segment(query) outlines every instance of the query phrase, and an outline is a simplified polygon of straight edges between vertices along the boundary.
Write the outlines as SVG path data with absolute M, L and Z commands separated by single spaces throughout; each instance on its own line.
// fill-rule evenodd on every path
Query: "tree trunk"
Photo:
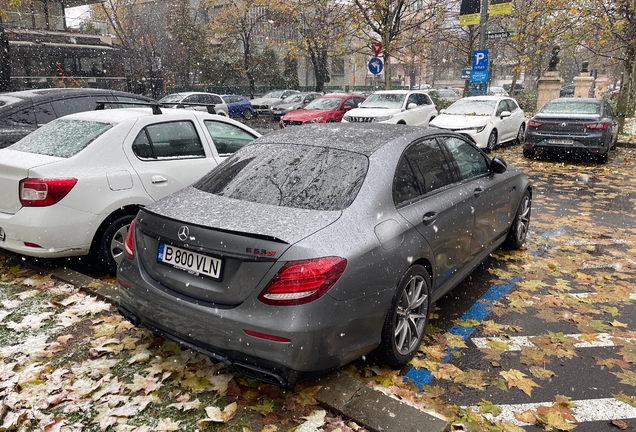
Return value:
M 10 78 L 11 74 L 9 52 L 9 41 L 4 30 L 3 22 L 0 22 L 0 92 L 10 91 Z
M 390 59 L 391 55 L 388 49 L 388 44 L 385 44 L 382 51 L 384 66 L 385 90 L 391 90 L 392 88 L 391 66 Z
M 635 59 L 636 49 L 630 47 L 627 51 L 625 60 L 624 61 L 624 71 L 622 75 L 620 91 L 618 98 L 616 111 L 624 113 L 626 115 L 619 117 L 619 133 L 622 133 L 624 129 L 625 117 L 633 117 L 634 113 L 634 107 L 636 99 L 634 95 L 636 92 L 636 87 L 634 84 L 634 79 L 636 76 L 636 63 Z
M 315 92 L 323 92 L 324 90 L 325 83 L 328 83 L 330 80 L 329 72 L 327 68 L 327 49 L 323 49 L 318 52 L 312 51 L 310 52 L 310 56 L 314 70 L 314 73 L 316 81 Z

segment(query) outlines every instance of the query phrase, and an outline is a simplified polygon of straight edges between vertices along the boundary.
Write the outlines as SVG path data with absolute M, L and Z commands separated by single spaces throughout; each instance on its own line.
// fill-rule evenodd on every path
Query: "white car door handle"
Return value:
M 158 175 L 156 175 L 151 178 L 152 185 L 153 184 L 167 183 L 167 179 L 165 177 Z

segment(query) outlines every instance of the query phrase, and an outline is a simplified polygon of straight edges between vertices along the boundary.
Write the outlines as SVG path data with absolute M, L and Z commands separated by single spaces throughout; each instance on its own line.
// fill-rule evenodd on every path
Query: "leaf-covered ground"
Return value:
M 342 369 L 369 386 L 417 407 L 448 419 L 455 430 L 519 432 L 521 424 L 534 424 L 544 430 L 571 430 L 575 427 L 571 394 L 553 394 L 553 405 L 515 414 L 516 421 L 497 419 L 499 408 L 489 395 L 504 393 L 527 399 L 558 374 L 556 366 L 578 356 L 577 343 L 599 341 L 599 334 L 606 334 L 617 346 L 613 356 L 595 359 L 596 365 L 608 369 L 625 388 L 614 395 L 616 399 L 636 407 L 636 374 L 632 369 L 636 360 L 635 325 L 624 310 L 633 300 L 636 265 L 636 231 L 633 214 L 636 197 L 636 150 L 620 147 L 605 166 L 583 161 L 530 160 L 522 158 L 519 146 L 497 150 L 511 163 L 523 168 L 533 180 L 535 208 L 532 218 L 532 231 L 522 251 L 499 251 L 484 265 L 490 282 L 515 281 L 513 289 L 501 301 L 491 305 L 489 318 L 479 322 L 455 321 L 456 325 L 473 328 L 487 342 L 478 349 L 444 329 L 445 310 L 436 308 L 428 337 L 411 367 L 429 371 L 434 379 L 420 390 L 403 377 L 405 372 L 357 362 Z M 0 255 L 0 430 L 87 431 L 148 431 L 195 430 L 255 432 L 365 431 L 357 424 L 324 411 L 312 397 L 318 389 L 301 384 L 290 391 L 235 375 L 206 357 L 185 350 L 125 321 L 112 306 L 78 291 L 75 287 L 35 273 Z M 529 339 L 532 344 L 513 351 L 512 344 L 525 329 L 516 324 L 518 316 L 533 316 L 544 331 Z M 458 396 L 473 395 L 480 404 L 471 408 L 456 403 Z M 622 141 L 636 141 L 636 129 L 631 123 Z M 581 334 L 577 340 L 570 333 Z
M 195 431 L 285 431 L 308 432 L 317 430 L 350 432 L 366 430 L 356 424 L 332 415 L 318 407 L 312 397 L 319 388 L 299 386 L 291 391 L 231 374 L 223 364 L 212 363 L 208 357 L 182 350 L 173 343 L 155 337 L 147 330 L 136 328 L 121 317 L 111 305 L 80 292 L 75 287 L 35 273 L 0 255 L 0 430 L 49 431 Z

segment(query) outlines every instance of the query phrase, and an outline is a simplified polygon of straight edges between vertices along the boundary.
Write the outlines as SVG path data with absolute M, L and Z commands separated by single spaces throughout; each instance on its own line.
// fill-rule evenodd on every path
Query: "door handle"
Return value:
M 164 177 L 159 175 L 156 175 L 151 178 L 151 183 L 153 184 L 157 184 L 166 183 L 167 181 L 168 180 Z
M 475 197 L 479 197 L 483 194 L 484 190 L 481 188 L 476 188 L 474 191 L 474 195 Z
M 435 212 L 428 212 L 422 216 L 422 223 L 427 226 L 432 224 L 436 221 L 437 213 Z

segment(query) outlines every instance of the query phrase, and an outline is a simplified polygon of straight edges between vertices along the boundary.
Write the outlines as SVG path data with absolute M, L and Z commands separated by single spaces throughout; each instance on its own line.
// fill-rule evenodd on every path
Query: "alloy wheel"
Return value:
M 402 355 L 411 354 L 420 342 L 426 325 L 428 313 L 428 292 L 426 283 L 421 275 L 414 275 L 407 284 L 401 295 L 396 312 L 396 317 L 394 337 L 396 349 Z

